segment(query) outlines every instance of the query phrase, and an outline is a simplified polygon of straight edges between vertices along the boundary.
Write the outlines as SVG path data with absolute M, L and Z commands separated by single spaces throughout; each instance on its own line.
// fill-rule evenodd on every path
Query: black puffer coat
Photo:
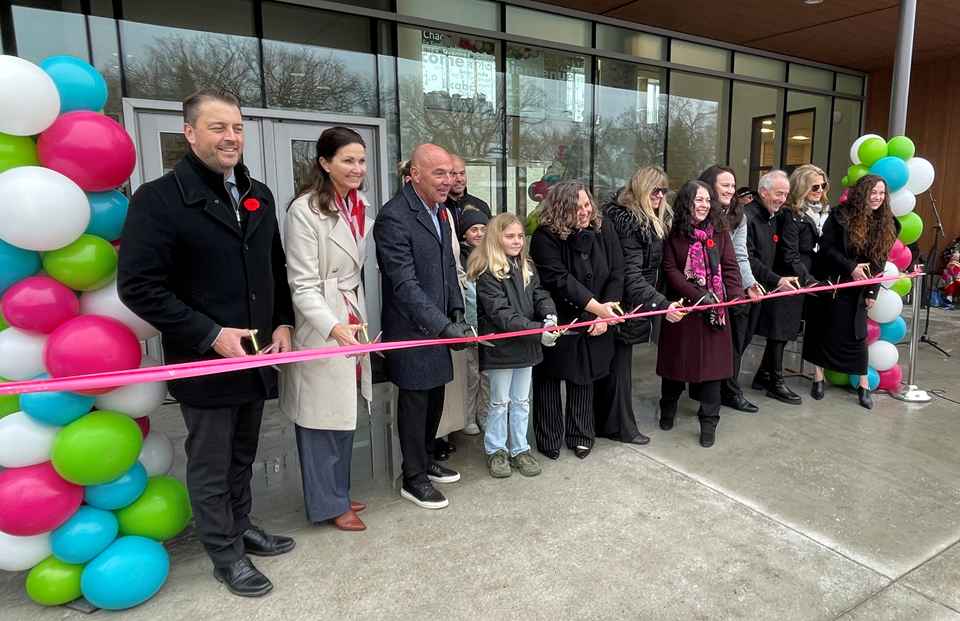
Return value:
M 670 303 L 657 289 L 660 279 L 661 264 L 663 253 L 663 242 L 650 227 L 642 225 L 631 209 L 616 202 L 622 190 L 604 200 L 601 207 L 605 220 L 611 224 L 618 235 L 624 258 L 624 291 L 620 306 L 628 313 L 637 306 L 642 305 L 638 312 L 666 309 Z M 652 321 L 646 318 L 627 321 L 616 326 L 614 334 L 617 341 L 627 346 L 649 341 L 652 330 Z

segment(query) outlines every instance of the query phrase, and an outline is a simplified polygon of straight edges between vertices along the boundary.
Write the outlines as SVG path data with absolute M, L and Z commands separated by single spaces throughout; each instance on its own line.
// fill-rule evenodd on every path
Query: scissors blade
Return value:
M 378 343 L 382 336 L 382 331 L 378 333 L 371 342 L 366 334 L 366 329 L 364 329 L 364 333 L 367 337 L 368 343 L 372 345 Z M 385 355 L 379 351 L 375 351 L 371 352 L 385 359 Z

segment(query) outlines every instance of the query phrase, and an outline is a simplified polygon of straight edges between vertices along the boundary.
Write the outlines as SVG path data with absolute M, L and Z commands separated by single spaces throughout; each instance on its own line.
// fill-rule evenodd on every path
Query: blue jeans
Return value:
M 507 450 L 508 440 L 510 447 L 509 451 L 511 458 L 530 449 L 527 439 L 530 405 L 530 391 L 532 372 L 532 366 L 518 369 L 491 369 L 487 371 L 490 379 L 490 402 L 484 440 L 485 451 L 489 455 L 499 450 Z

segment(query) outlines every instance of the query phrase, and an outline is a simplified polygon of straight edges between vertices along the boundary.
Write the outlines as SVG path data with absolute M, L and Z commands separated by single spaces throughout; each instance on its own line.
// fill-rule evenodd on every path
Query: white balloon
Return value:
M 88 199 L 82 190 L 74 182 L 58 172 L 37 166 L 22 166 L 5 171 L 0 176 L 0 238 L 10 244 L 27 250 L 44 251 L 61 248 L 75 241 L 85 230 L 89 223 L 91 215 Z
M 859 148 L 862 143 L 871 138 L 882 138 L 881 136 L 874 134 L 867 134 L 860 137 L 852 144 L 850 152 L 850 158 L 854 165 L 859 165 L 862 163 L 859 158 L 858 153 Z
M 139 418 L 148 415 L 157 409 L 163 402 L 167 394 L 167 385 L 165 381 L 127 385 L 96 397 L 95 406 L 100 410 L 107 410 L 122 413 L 132 418 Z M 150 356 L 144 355 L 139 368 L 160 366 L 160 362 Z
M 899 276 L 900 272 L 896 265 L 889 261 L 887 261 L 884 270 L 883 277 L 890 277 Z M 895 280 L 891 280 L 889 281 L 885 281 L 880 284 L 885 288 L 888 289 L 892 286 L 898 281 Z
M 43 360 L 43 351 L 48 335 L 33 334 L 11 327 L 0 332 L 0 377 L 13 381 L 25 381 L 35 378 L 45 372 Z
M 920 194 L 927 191 L 931 187 L 935 177 L 935 171 L 933 165 L 924 158 L 914 157 L 906 161 L 910 173 L 905 188 L 914 194 Z
M 138 340 L 146 340 L 158 335 L 159 331 L 128 309 L 118 297 L 116 278 L 108 284 L 98 289 L 84 292 L 80 298 L 79 315 L 101 315 L 116 319 L 131 329 L 137 336 Z
M 899 353 L 895 345 L 886 341 L 878 340 L 868 346 L 868 364 L 879 372 L 885 371 L 890 369 L 898 363 L 899 357 Z
M 868 312 L 868 317 L 879 324 L 883 324 L 892 321 L 902 313 L 903 305 L 901 297 L 894 292 L 885 288 L 881 288 L 878 296 L 873 306 Z
M 60 111 L 60 97 L 56 86 L 51 77 L 36 65 L 18 57 L 3 55 L 0 58 L 0 132 L 20 136 L 30 136 L 38 134 L 49 127 L 56 119 Z
M 915 194 L 906 188 L 902 188 L 890 194 L 890 203 L 892 212 L 896 216 L 903 216 L 913 211 L 916 205 L 916 198 Z
M 45 559 L 52 555 L 51 536 L 50 532 L 31 536 L 18 536 L 10 535 L 0 531 L 0 570 L 15 572 L 30 569 Z
M 161 432 L 151 429 L 144 441 L 139 460 L 144 467 L 148 476 L 166 475 L 173 466 L 174 452 L 173 445 L 168 437 Z
M 23 412 L 15 412 L 0 419 L 0 467 L 7 468 L 19 468 L 42 463 L 51 460 L 51 447 L 55 437 L 62 428 L 37 423 Z

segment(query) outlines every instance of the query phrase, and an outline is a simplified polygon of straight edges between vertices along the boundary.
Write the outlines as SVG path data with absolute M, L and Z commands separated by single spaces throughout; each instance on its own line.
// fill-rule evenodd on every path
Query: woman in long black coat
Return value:
M 885 180 L 877 175 L 865 175 L 850 189 L 847 200 L 839 204 L 824 226 L 815 265 L 815 273 L 819 279 L 836 283 L 866 280 L 883 272 L 887 256 L 898 235 L 898 223 L 892 214 Z M 873 305 L 879 293 L 880 284 L 858 287 L 849 287 L 819 294 L 810 300 L 803 350 L 803 359 L 815 365 L 814 390 L 822 391 L 824 386 L 823 368 L 859 376 L 858 401 L 863 408 L 872 409 L 873 405 L 868 384 L 867 312 Z
M 560 326 L 576 321 L 587 321 L 599 318 L 613 319 L 618 316 L 615 310 L 623 292 L 623 256 L 616 233 L 611 226 L 602 226 L 602 218 L 585 187 L 577 181 L 565 181 L 554 185 L 542 203 L 537 227 L 531 238 L 530 252 L 544 287 L 555 301 Z M 538 450 L 551 459 L 557 459 L 563 442 L 581 459 L 587 456 L 594 444 L 593 383 L 608 373 L 614 353 L 613 332 L 606 322 L 559 336 L 556 346 L 544 350 L 544 359 L 533 370 L 533 423 Z M 560 390 L 562 381 L 566 383 L 566 427 L 564 431 Z
M 701 181 L 689 181 L 680 189 L 674 203 L 674 222 L 664 248 L 663 265 L 667 288 L 665 297 L 672 301 L 681 300 L 685 306 L 695 305 L 702 299 L 705 305 L 713 299 L 724 301 L 744 298 L 739 269 L 731 239 L 726 233 L 721 215 L 713 209 L 709 187 Z M 733 371 L 732 344 L 728 313 L 746 308 L 739 306 L 693 312 L 676 323 L 664 322 L 661 331 L 656 374 L 662 378 L 660 408 L 661 414 L 660 427 L 665 430 L 672 429 L 679 399 L 687 383 L 699 385 L 700 444 L 705 447 L 713 446 L 719 417 L 721 381 L 730 377 Z

